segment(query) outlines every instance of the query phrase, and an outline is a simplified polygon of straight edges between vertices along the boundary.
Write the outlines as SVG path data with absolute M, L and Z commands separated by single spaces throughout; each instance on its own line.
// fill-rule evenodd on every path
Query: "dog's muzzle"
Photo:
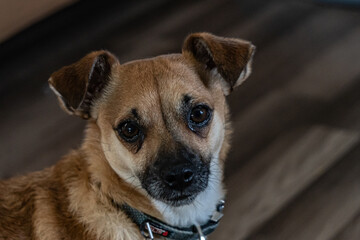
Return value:
M 156 161 L 152 165 L 148 167 L 144 174 L 140 178 L 144 189 L 154 198 L 173 206 L 179 206 L 191 203 L 199 193 L 205 190 L 208 184 L 208 178 L 210 173 L 209 164 L 210 161 L 203 161 L 200 155 L 194 153 L 188 149 L 183 148 L 172 154 L 160 154 Z

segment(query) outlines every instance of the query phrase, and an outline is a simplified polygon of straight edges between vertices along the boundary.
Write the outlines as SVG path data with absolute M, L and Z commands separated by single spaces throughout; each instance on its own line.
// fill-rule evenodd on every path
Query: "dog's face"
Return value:
M 150 59 L 136 61 L 121 65 L 113 55 L 105 51 L 93 52 L 74 64 L 63 68 L 53 74 L 49 81 L 53 89 L 57 94 L 63 107 L 69 112 L 82 117 L 95 119 L 101 134 L 99 141 L 109 164 L 116 173 L 127 182 L 141 189 L 155 199 L 172 206 L 181 206 L 191 203 L 199 194 L 207 189 L 210 181 L 222 181 L 223 156 L 227 150 L 226 141 L 227 106 L 224 97 L 248 77 L 251 71 L 250 64 L 254 49 L 253 45 L 242 40 L 221 38 L 205 33 L 190 35 L 185 41 L 182 54 L 166 55 Z
M 170 55 L 134 62 L 119 66 L 117 76 L 114 80 L 110 96 L 102 104 L 98 113 L 99 124 L 102 132 L 102 143 L 112 149 L 107 153 L 107 158 L 115 170 L 125 178 L 134 176 L 145 190 L 153 197 L 173 205 L 181 205 L 193 200 L 197 194 L 207 188 L 211 160 L 219 149 L 224 138 L 225 110 L 224 96 L 221 87 L 206 88 L 198 75 L 188 62 L 184 61 L 181 55 Z

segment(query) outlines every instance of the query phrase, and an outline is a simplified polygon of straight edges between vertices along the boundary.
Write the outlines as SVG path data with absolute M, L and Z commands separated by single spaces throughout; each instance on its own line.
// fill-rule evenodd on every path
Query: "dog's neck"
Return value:
M 210 176 L 208 186 L 205 191 L 201 192 L 192 203 L 187 205 L 176 207 L 171 206 L 161 201 L 153 199 L 147 195 L 145 191 L 134 186 L 122 179 L 110 166 L 107 161 L 100 144 L 100 131 L 95 123 L 90 122 L 86 132 L 87 137 L 81 149 L 87 158 L 92 183 L 98 191 L 101 191 L 101 197 L 106 194 L 106 198 L 119 204 L 125 203 L 136 209 L 161 220 L 170 225 L 180 227 L 188 227 L 196 224 L 201 225 L 207 222 L 215 210 L 217 204 L 224 196 L 221 175 L 215 176 Z M 214 156 L 213 162 L 210 168 L 210 173 L 219 173 L 219 169 L 218 156 Z

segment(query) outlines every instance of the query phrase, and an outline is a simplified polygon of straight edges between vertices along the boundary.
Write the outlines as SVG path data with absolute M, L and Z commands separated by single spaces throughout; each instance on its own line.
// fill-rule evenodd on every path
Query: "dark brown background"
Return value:
M 227 207 L 221 225 L 210 239 L 339 240 L 360 239 L 360 41 L 360 9 L 355 7 L 319 4 L 309 1 L 277 1 L 231 0 L 177 1 L 155 0 L 151 1 L 87 1 L 77 2 L 23 31 L 0 45 L 0 178 L 5 178 L 50 166 L 69 150 L 80 145 L 85 122 L 62 112 L 47 85 L 49 75 L 62 66 L 73 62 L 92 50 L 107 49 L 115 53 L 121 62 L 180 51 L 183 39 L 189 32 L 206 31 L 225 36 L 246 38 L 259 47 L 255 57 L 253 76 L 229 97 L 235 131 L 232 150 L 226 166 L 226 182 L 228 189 Z

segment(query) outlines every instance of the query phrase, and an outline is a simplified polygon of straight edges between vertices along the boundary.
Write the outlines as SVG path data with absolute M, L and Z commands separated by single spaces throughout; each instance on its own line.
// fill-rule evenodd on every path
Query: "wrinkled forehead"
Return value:
M 142 121 L 150 121 L 158 118 L 166 112 L 171 112 L 181 108 L 182 102 L 190 100 L 200 102 L 205 102 L 211 105 L 211 95 L 207 90 L 197 74 L 182 57 L 181 55 L 170 55 L 168 56 L 162 56 L 151 59 L 131 62 L 123 65 L 119 67 L 118 71 L 114 74 L 108 101 L 109 106 L 107 108 L 112 111 L 111 116 L 118 116 L 118 118 L 126 118 L 127 115 L 136 115 L 143 117 Z

